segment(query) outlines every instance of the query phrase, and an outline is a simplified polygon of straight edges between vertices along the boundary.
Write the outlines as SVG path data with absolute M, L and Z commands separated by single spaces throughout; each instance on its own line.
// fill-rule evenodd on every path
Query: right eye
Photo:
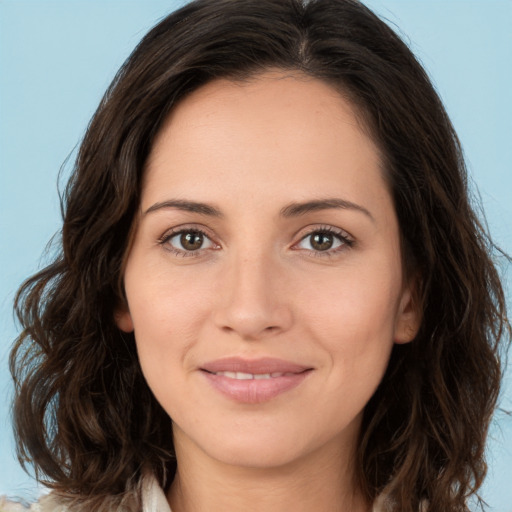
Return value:
M 216 246 L 204 232 L 198 229 L 181 229 L 178 231 L 174 231 L 165 235 L 160 243 L 177 255 L 184 257 L 197 256 L 204 250 L 216 248 Z

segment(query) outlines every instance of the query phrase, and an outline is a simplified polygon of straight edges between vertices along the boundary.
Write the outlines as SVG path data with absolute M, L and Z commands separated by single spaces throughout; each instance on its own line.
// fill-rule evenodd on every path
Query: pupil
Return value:
M 331 248 L 333 244 L 333 236 L 329 234 L 323 233 L 315 233 L 312 238 L 312 244 L 311 242 L 313 248 L 319 251 L 323 251 L 327 250 Z
M 188 232 L 181 235 L 180 240 L 182 247 L 188 250 L 196 250 L 200 248 L 202 244 L 203 240 L 203 234 L 196 232 Z

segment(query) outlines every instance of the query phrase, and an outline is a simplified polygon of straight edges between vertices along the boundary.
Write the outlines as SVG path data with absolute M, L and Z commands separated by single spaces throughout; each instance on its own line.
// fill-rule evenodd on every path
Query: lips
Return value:
M 248 360 L 240 358 L 225 358 L 205 363 L 200 369 L 207 380 L 216 390 L 229 399 L 243 403 L 254 404 L 268 401 L 298 386 L 311 372 L 314 368 L 279 359 L 271 358 L 263 358 L 255 360 Z
M 223 376 L 234 379 L 241 380 L 262 379 L 266 379 L 279 377 L 286 376 L 292 376 L 295 374 L 289 372 L 285 373 L 279 372 L 265 373 L 261 374 L 259 373 L 251 374 L 253 373 L 238 372 L 224 371 L 222 372 L 213 372 L 217 375 Z

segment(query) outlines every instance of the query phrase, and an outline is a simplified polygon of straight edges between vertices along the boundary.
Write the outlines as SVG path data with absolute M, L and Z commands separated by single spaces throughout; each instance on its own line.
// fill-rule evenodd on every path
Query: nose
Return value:
M 293 318 L 291 303 L 292 298 L 287 294 L 283 269 L 268 255 L 255 255 L 251 257 L 244 257 L 236 258 L 228 263 L 229 267 L 223 274 L 218 292 L 218 304 L 214 316 L 214 320 L 217 327 L 226 332 L 236 334 L 244 340 L 256 340 L 288 330 L 292 324 Z

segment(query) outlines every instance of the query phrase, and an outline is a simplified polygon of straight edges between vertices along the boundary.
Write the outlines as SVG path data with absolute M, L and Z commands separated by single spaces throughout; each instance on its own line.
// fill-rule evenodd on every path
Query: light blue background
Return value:
M 117 69 L 146 31 L 159 19 L 184 2 L 153 0 L 0 0 L 0 348 L 0 493 L 29 497 L 37 493 L 35 485 L 19 468 L 15 459 L 9 420 L 9 401 L 11 386 L 6 364 L 8 349 L 17 331 L 11 312 L 13 296 L 20 282 L 42 264 L 41 255 L 47 241 L 61 226 L 56 186 L 58 170 L 79 141 L 102 95 Z M 508 0 L 370 0 L 366 3 L 398 27 L 433 78 L 463 143 L 472 176 L 480 191 L 492 234 L 499 245 L 512 254 L 512 2 Z M 489 475 L 482 495 L 497 512 L 512 512 L 512 418 L 498 412 L 489 443 Z M 512 375 L 509 369 L 501 404 L 512 410 Z

